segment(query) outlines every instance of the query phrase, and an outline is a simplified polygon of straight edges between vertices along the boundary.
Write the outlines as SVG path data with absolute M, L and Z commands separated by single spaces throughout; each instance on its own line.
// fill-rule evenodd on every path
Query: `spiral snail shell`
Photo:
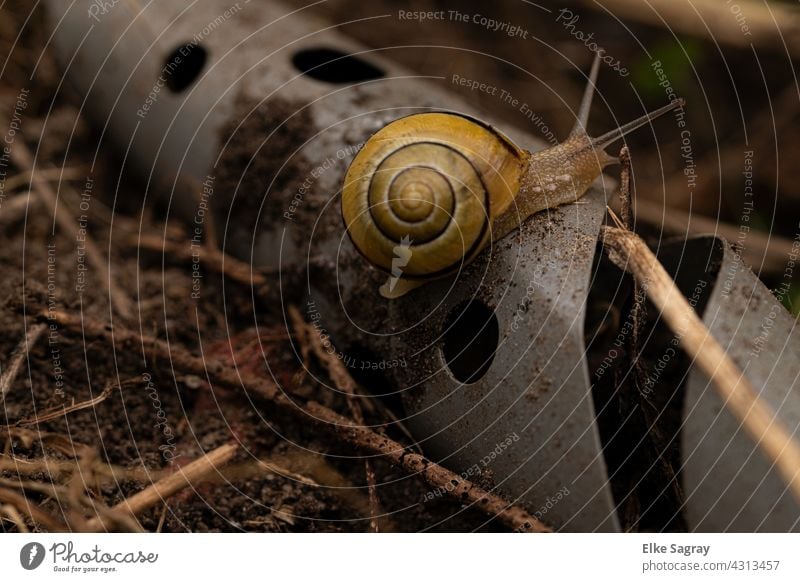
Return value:
M 397 297 L 426 282 L 457 271 L 471 261 L 494 240 L 505 237 L 533 213 L 580 199 L 606 166 L 618 161 L 603 150 L 605 146 L 658 116 L 684 103 L 679 99 L 653 112 L 597 138 L 590 138 L 585 130 L 599 64 L 596 58 L 575 128 L 564 142 L 537 152 L 530 152 L 519 147 L 497 130 L 479 120 L 448 112 L 433 112 L 411 115 L 391 122 L 373 135 L 355 157 L 346 174 L 342 195 L 342 213 L 346 229 L 353 244 L 371 264 L 389 275 L 389 281 L 379 289 L 383 297 Z

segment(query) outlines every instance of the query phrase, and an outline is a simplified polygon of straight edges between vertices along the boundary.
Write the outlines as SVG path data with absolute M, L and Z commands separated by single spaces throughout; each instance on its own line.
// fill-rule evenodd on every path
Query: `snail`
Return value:
M 521 148 L 496 129 L 477 119 L 450 112 L 424 112 L 397 119 L 376 132 L 356 155 L 346 173 L 342 194 L 342 217 L 350 240 L 367 261 L 390 276 L 379 292 L 386 298 L 397 298 L 424 283 L 454 273 L 477 257 L 486 247 L 517 229 L 528 217 L 540 211 L 579 200 L 607 166 L 620 161 L 603 150 L 609 144 L 658 117 L 684 104 L 681 98 L 598 137 L 591 138 L 585 130 L 600 63 L 595 58 L 579 110 L 576 125 L 565 141 L 534 153 Z

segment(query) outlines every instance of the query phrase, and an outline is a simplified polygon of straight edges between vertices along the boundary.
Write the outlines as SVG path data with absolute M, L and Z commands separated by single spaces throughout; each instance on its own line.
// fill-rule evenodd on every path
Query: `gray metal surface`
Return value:
M 445 462 L 465 472 L 480 459 L 490 458 L 484 466 L 493 473 L 498 488 L 510 497 L 541 513 L 544 520 L 563 531 L 616 531 L 619 527 L 601 450 L 584 351 L 584 309 L 600 223 L 605 213 L 605 197 L 595 188 L 579 203 L 535 215 L 518 233 L 502 241 L 491 261 L 486 255 L 470 266 L 458 280 L 448 279 L 436 283 L 424 293 L 413 293 L 391 304 L 390 313 L 397 329 L 406 329 L 392 338 L 393 353 L 404 354 L 410 365 L 398 371 L 409 415 L 408 423 L 433 459 Z M 486 374 L 479 381 L 463 385 L 449 371 L 441 349 L 449 313 L 468 300 L 478 300 L 496 312 L 500 338 L 495 357 Z M 491 454 L 511 434 L 520 438 L 500 454 Z
M 695 369 L 690 375 L 686 390 L 684 421 L 682 436 L 684 486 L 687 499 L 686 516 L 690 529 L 698 531 L 773 532 L 800 531 L 800 507 L 777 472 L 729 411 L 705 376 Z M 789 429 L 797 431 L 800 426 L 800 336 L 796 321 L 725 243 L 721 268 L 702 318 L 716 338 Z

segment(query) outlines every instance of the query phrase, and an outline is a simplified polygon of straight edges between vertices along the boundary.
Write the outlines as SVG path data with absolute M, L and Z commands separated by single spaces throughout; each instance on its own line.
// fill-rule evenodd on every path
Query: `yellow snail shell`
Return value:
M 348 170 L 343 193 L 342 210 L 348 233 L 357 249 L 375 266 L 391 274 L 393 260 L 398 259 L 398 247 L 410 247 L 411 251 L 402 270 L 402 278 L 425 280 L 445 275 L 469 262 L 483 248 L 491 236 L 491 225 L 494 219 L 511 205 L 527 162 L 526 153 L 497 131 L 476 120 L 449 113 L 424 113 L 399 119 L 380 130 L 362 148 Z

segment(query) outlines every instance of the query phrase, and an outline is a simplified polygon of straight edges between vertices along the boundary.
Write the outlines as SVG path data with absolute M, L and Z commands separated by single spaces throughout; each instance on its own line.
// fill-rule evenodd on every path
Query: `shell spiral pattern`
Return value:
M 510 197 L 516 186 L 517 173 L 507 171 L 508 153 L 516 153 L 513 144 L 489 128 L 461 116 L 443 113 L 430 113 L 403 118 L 384 127 L 362 148 L 348 171 L 343 192 L 342 210 L 347 231 L 355 246 L 376 267 L 391 273 L 394 261 L 402 261 L 403 278 L 431 279 L 458 269 L 482 249 L 491 235 L 491 218 L 498 202 Z M 495 192 L 499 187 L 508 193 Z

